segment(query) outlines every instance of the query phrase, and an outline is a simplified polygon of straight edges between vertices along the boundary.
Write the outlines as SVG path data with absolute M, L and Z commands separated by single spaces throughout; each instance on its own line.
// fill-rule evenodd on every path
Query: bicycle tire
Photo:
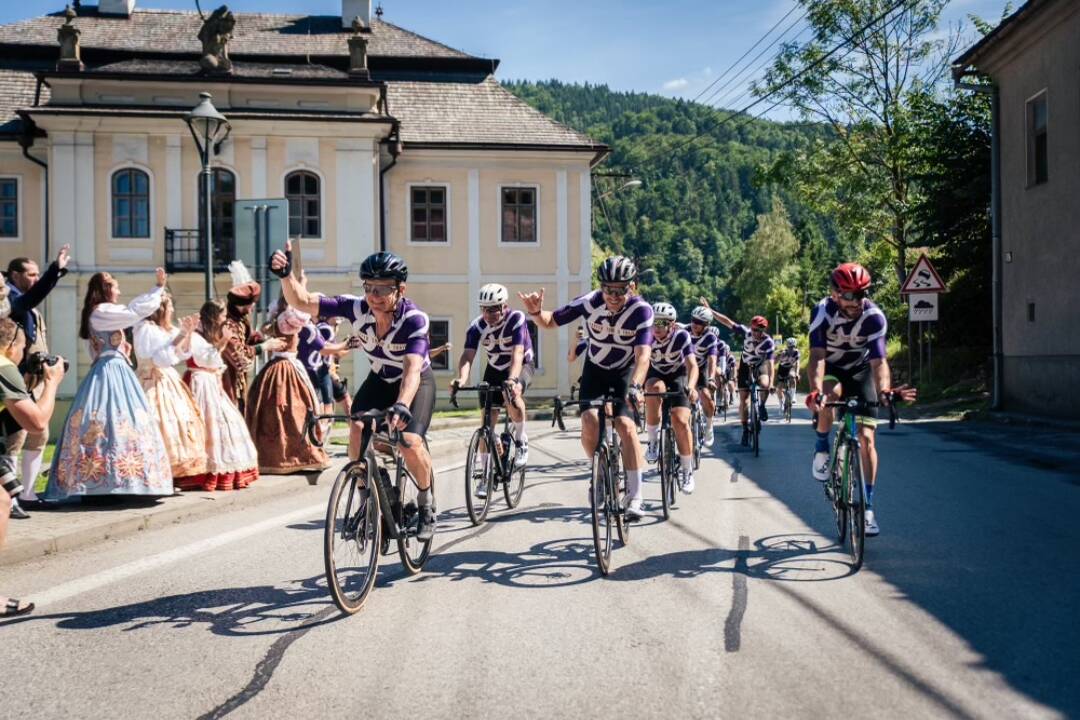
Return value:
M 675 480 L 672 476 L 668 457 L 671 441 L 670 434 L 668 428 L 663 428 L 659 434 L 658 463 L 658 471 L 660 478 L 660 483 L 663 517 L 666 519 L 670 518 L 671 503 L 669 489 Z
M 380 505 L 375 492 L 363 497 L 358 480 L 368 474 L 362 463 L 352 462 L 345 466 L 336 478 L 329 497 L 324 529 L 324 565 L 328 589 L 336 606 L 345 614 L 354 614 L 361 609 L 374 586 L 378 571 L 382 526 L 380 519 Z M 356 548 L 355 561 L 350 562 L 348 554 L 338 559 L 338 548 L 347 551 Z M 344 506 L 340 519 L 338 510 L 343 500 Z M 368 482 L 374 478 L 367 476 Z
M 627 490 L 625 473 L 621 469 L 621 447 L 617 445 L 611 451 L 611 460 L 608 464 L 610 484 L 609 496 L 611 504 L 611 509 L 615 519 L 615 525 L 620 544 L 624 546 L 629 543 L 630 535 L 630 526 L 624 514 L 624 502 Z
M 691 419 L 691 426 L 693 431 L 692 442 L 692 464 L 695 471 L 700 468 L 701 449 L 704 441 L 704 415 L 695 405 L 693 416 Z
M 853 570 L 859 570 L 863 564 L 865 547 L 865 498 L 864 494 L 865 480 L 858 448 L 852 444 L 847 447 L 850 457 L 848 477 L 848 495 L 849 499 L 847 514 L 849 554 L 852 562 Z
M 465 477 L 465 495 L 467 512 L 471 521 L 474 526 L 482 524 L 485 520 L 491 506 L 493 490 L 494 460 L 491 455 L 493 448 L 488 447 L 488 461 L 485 467 L 478 467 L 480 451 L 480 444 L 488 438 L 484 428 L 478 428 L 473 434 L 469 443 L 464 471 Z M 478 480 L 486 486 L 485 498 L 476 497 L 476 490 L 479 486 Z
M 402 461 L 398 467 L 396 489 L 402 512 L 402 530 L 396 541 L 400 560 L 408 575 L 414 575 L 420 572 L 430 556 L 434 538 L 424 541 L 419 540 L 416 536 L 418 517 L 416 513 L 416 495 L 419 489 L 412 475 Z M 437 513 L 435 505 L 435 483 L 434 472 L 431 471 L 429 485 L 432 498 L 432 510 Z M 414 508 L 412 515 L 407 511 L 410 505 Z
M 595 555 L 598 568 L 603 576 L 609 575 L 613 540 L 610 490 L 612 485 L 608 476 L 608 464 L 602 448 L 594 452 L 590 482 L 590 494 L 591 516 Z
M 511 470 L 510 475 L 503 484 L 503 494 L 508 508 L 513 509 L 519 505 L 522 497 L 525 483 L 525 477 L 526 465 L 519 468 L 515 466 Z
M 756 395 L 752 394 L 750 401 L 750 417 L 751 439 L 753 452 L 755 457 L 759 457 L 760 449 L 760 433 L 761 425 L 758 413 L 758 409 Z
M 844 480 L 844 474 L 843 463 L 846 459 L 845 445 L 841 445 L 839 435 L 833 451 L 833 461 L 830 471 L 828 483 L 831 487 L 831 499 L 839 544 L 843 545 L 847 535 L 847 490 Z

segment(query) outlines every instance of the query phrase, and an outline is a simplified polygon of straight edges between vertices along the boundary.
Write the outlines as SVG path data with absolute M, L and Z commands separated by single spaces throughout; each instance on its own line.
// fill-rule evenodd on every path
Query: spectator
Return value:
M 27 347 L 19 367 L 32 397 L 41 392 L 41 373 L 32 373 L 28 359 L 35 353 L 48 354 L 47 331 L 43 317 L 37 308 L 67 272 L 70 246 L 65 244 L 53 261 L 42 275 L 36 262 L 26 257 L 19 257 L 10 261 L 5 275 L 10 294 L 11 318 L 24 330 Z M 30 433 L 22 429 L 9 435 L 7 451 L 15 459 L 22 453 L 21 466 L 22 492 L 12 503 L 12 517 L 23 519 L 30 517 L 23 509 L 37 505 L 38 500 L 34 487 L 40 473 L 45 448 L 49 438 L 47 424 L 43 431 Z M 9 420 L 0 416 L 0 423 Z
M 18 367 L 26 348 L 26 339 L 22 327 L 9 318 L 1 317 L 0 323 L 0 406 L 22 430 L 41 433 L 47 427 L 54 409 L 56 391 L 65 372 L 64 363 L 60 361 L 44 367 L 40 394 L 36 400 L 31 398 Z M 0 618 L 7 618 L 28 613 L 34 609 L 33 603 L 25 602 L 12 598 L 0 596 Z M 11 504 L 11 494 L 0 491 L 0 547 L 5 539 Z M 14 480 L 14 457 L 5 454 L 0 456 L 0 473 L 6 481 Z

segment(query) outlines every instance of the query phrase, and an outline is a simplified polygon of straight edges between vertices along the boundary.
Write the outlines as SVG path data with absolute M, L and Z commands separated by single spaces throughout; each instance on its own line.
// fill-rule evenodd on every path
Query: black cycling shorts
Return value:
M 347 379 L 340 379 L 336 378 L 331 375 L 332 387 L 332 395 L 335 402 L 343 402 L 348 395 L 348 384 Z
M 741 360 L 738 364 L 736 376 L 737 386 L 738 390 L 749 390 L 750 386 L 750 366 Z M 759 378 L 764 374 L 764 364 L 754 366 Z
M 669 408 L 681 407 L 690 408 L 691 406 L 689 399 L 686 392 L 686 374 L 684 370 L 674 373 L 663 373 L 650 366 L 647 375 L 647 380 L 658 380 L 664 383 L 667 391 L 672 391 L 676 390 L 681 391 L 679 395 L 675 397 L 663 398 Z
M 390 408 L 397 402 L 401 381 L 387 382 L 373 372 L 367 376 L 354 397 L 351 409 L 354 415 L 370 410 L 385 410 Z M 428 369 L 421 372 L 420 383 L 409 409 L 413 416 L 405 431 L 424 436 L 430 424 L 436 397 L 436 384 L 432 370 Z
M 496 369 L 489 364 L 486 366 L 482 381 L 492 386 L 501 385 L 509 378 L 509 368 L 502 370 Z M 531 363 L 523 363 L 519 377 L 522 384 L 522 394 L 530 387 L 533 377 L 534 369 Z
M 619 399 L 613 403 L 613 412 L 614 416 L 633 418 L 633 412 L 625 400 L 633 371 L 633 363 L 621 369 L 605 369 L 599 367 L 587 360 L 584 364 L 580 383 L 579 396 L 580 400 L 585 401 L 598 399 L 610 394 Z
M 858 397 L 870 402 L 878 402 L 873 375 L 870 365 L 866 364 L 853 369 L 845 369 L 826 363 L 825 370 L 825 381 L 833 380 L 841 384 L 841 399 Z M 878 408 L 862 408 L 855 411 L 856 415 L 874 420 L 878 417 Z
M 793 376 L 794 366 L 787 366 L 779 365 L 777 368 L 777 372 L 776 379 L 777 383 L 786 379 Z

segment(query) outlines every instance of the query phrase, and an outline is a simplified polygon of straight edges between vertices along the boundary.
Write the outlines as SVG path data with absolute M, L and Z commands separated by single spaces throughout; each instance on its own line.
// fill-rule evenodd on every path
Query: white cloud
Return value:
M 684 89 L 689 85 L 689 81 L 685 78 L 677 78 L 663 83 L 662 89 L 666 91 L 676 91 Z

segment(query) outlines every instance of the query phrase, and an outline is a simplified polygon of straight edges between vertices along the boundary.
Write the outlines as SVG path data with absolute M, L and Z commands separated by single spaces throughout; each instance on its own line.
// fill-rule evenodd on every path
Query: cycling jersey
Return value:
M 800 362 L 801 357 L 800 352 L 797 348 L 789 349 L 785 348 L 777 354 L 777 361 L 780 368 L 789 368 L 794 366 Z
M 718 357 L 718 366 L 720 369 L 724 369 L 728 363 L 733 360 L 729 345 L 724 341 L 718 338 L 716 346 L 716 353 Z
M 862 299 L 863 312 L 858 319 L 850 319 L 841 313 L 839 304 L 827 297 L 815 307 L 809 329 L 810 347 L 826 350 L 826 365 L 846 370 L 854 370 L 875 359 L 884 359 L 886 355 L 886 343 L 887 321 L 883 312 L 870 299 Z
M 654 336 L 652 343 L 652 350 L 650 368 L 654 369 L 659 373 L 667 375 L 682 373 L 686 358 L 693 354 L 693 343 L 689 334 L 685 329 L 675 328 L 669 332 L 665 340 L 659 340 Z
M 430 366 L 428 355 L 429 343 L 429 320 L 427 315 L 408 298 L 401 298 L 398 303 L 390 330 L 383 338 L 379 338 L 376 331 L 376 319 L 365 298 L 349 295 L 320 298 L 319 315 L 326 317 L 343 317 L 351 322 L 361 348 L 370 360 L 372 372 L 385 382 L 394 383 L 402 378 L 405 356 L 409 354 L 420 355 L 423 359 L 421 371 L 429 370 Z
M 718 336 L 708 332 L 702 332 L 701 335 L 696 337 L 691 335 L 693 350 L 699 366 L 703 369 L 707 368 L 707 363 L 709 356 L 719 356 L 718 347 L 723 342 L 719 340 Z
M 743 347 L 741 355 L 742 362 L 752 365 L 757 365 L 774 358 L 775 345 L 774 341 L 767 333 L 763 333 L 759 339 L 755 339 L 749 328 L 745 325 L 735 324 L 731 329 L 733 334 L 743 339 Z
M 309 323 L 300 330 L 297 352 L 297 358 L 309 372 L 317 372 L 325 363 L 324 357 L 320 354 L 326 342 L 324 336 L 316 325 Z
M 587 362 L 603 369 L 620 369 L 631 366 L 634 361 L 634 348 L 638 346 L 651 346 L 653 311 L 648 302 L 639 296 L 628 297 L 622 309 L 612 314 L 606 307 L 601 291 L 597 290 L 581 296 L 553 312 L 553 321 L 561 327 L 579 318 L 583 318 L 588 337 Z
M 586 352 L 588 345 L 588 341 L 584 338 L 577 340 L 574 351 L 575 355 L 575 358 L 579 358 Z
M 527 327 L 525 314 L 518 309 L 505 314 L 497 325 L 489 325 L 482 314 L 471 323 L 466 333 L 465 349 L 476 351 L 481 344 L 486 351 L 488 365 L 498 370 L 507 370 L 511 367 L 514 348 L 518 346 L 524 346 L 523 365 L 533 364 L 533 352 L 531 338 Z

